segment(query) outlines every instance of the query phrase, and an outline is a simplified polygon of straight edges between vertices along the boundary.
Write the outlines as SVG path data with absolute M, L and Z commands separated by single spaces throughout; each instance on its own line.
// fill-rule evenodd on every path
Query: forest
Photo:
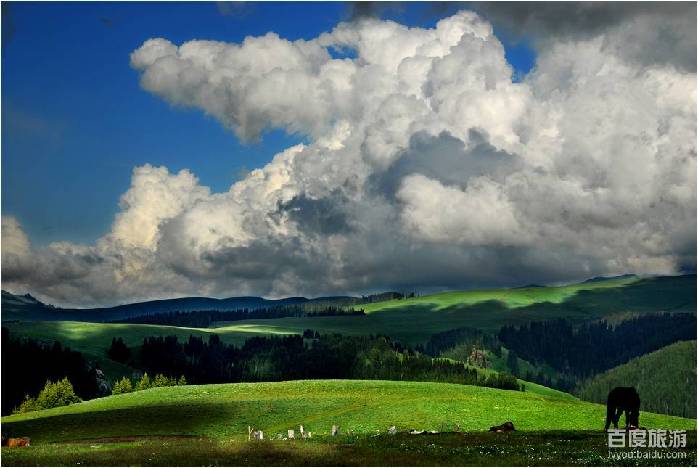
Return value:
M 433 334 L 424 346 L 418 346 L 417 349 L 426 353 L 432 356 L 440 356 L 443 352 L 448 350 L 457 346 L 464 346 L 471 349 L 484 349 L 493 351 L 495 354 L 500 353 L 501 344 L 496 335 L 484 332 L 479 329 L 468 327 L 464 327 Z
M 230 311 L 209 310 L 195 311 L 179 311 L 163 313 L 141 315 L 112 321 L 112 323 L 126 323 L 143 324 L 166 325 L 184 327 L 209 328 L 216 322 L 226 322 L 257 319 L 273 319 L 287 317 L 298 317 L 345 316 L 361 316 L 366 315 L 362 309 L 345 308 L 332 306 L 303 305 L 276 306 L 271 308 L 249 309 L 242 309 Z
M 641 395 L 641 410 L 694 418 L 696 413 L 696 341 L 681 341 L 634 359 L 622 365 L 609 370 L 581 383 L 574 393 L 584 400 L 605 403 L 609 388 L 627 385 L 631 381 Z
M 26 395 L 36 395 L 44 386 L 47 380 L 58 381 L 66 377 L 70 380 L 78 396 L 83 399 L 91 399 L 106 393 L 104 387 L 100 386 L 99 369 L 90 366 L 81 353 L 73 351 L 57 342 L 50 344 L 42 343 L 31 339 L 19 338 L 10 335 L 6 327 L 2 327 L 2 377 L 1 381 L 2 397 L 2 415 L 8 414 L 23 401 Z
M 207 341 L 195 336 L 190 336 L 187 342 L 181 342 L 174 336 L 145 338 L 139 353 L 131 353 L 134 357 L 127 363 L 152 375 L 159 373 L 169 376 L 184 376 L 188 382 L 200 384 L 209 383 L 269 381 L 304 379 L 377 379 L 449 382 L 517 390 L 521 389 L 515 377 L 509 374 L 492 372 L 486 373 L 465 365 L 461 362 L 433 358 L 404 347 L 384 336 L 352 337 L 335 334 L 322 335 L 307 329 L 303 335 L 260 337 L 249 338 L 241 347 L 222 343 L 217 335 L 211 335 Z M 121 349 L 123 343 L 115 345 Z
M 186 342 L 180 342 L 175 336 L 159 337 L 146 337 L 140 347 L 129 348 L 121 338 L 113 338 L 106 355 L 114 361 L 126 364 L 138 371 L 178 378 L 184 376 L 187 382 L 196 384 L 271 381 L 303 379 L 378 379 L 446 382 L 518 390 L 522 390 L 515 377 L 507 373 L 484 372 L 456 361 L 432 357 L 405 347 L 383 336 L 358 337 L 338 335 L 322 335 L 307 329 L 303 335 L 249 338 L 242 346 L 227 345 L 216 335 L 210 335 L 208 341 L 192 334 Z M 34 396 L 43 388 L 48 380 L 56 382 L 67 377 L 72 384 L 78 397 L 87 400 L 110 393 L 109 385 L 96 364 L 88 362 L 81 353 L 70 349 L 55 341 L 50 344 L 26 338 L 15 338 L 3 326 L 2 333 L 2 414 L 8 414 L 20 404 L 27 395 Z
M 696 339 L 696 317 L 692 314 L 664 314 L 642 316 L 624 321 L 614 326 L 605 321 L 587 323 L 577 327 L 565 319 L 541 322 L 532 322 L 519 327 L 507 326 L 500 330 L 498 337 L 502 344 L 515 352 L 523 359 L 535 364 L 547 364 L 559 372 L 581 378 L 585 378 L 627 362 L 632 359 L 678 341 Z

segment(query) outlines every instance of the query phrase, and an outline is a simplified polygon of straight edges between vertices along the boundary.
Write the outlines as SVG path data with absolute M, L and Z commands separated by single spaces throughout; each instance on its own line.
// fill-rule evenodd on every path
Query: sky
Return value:
M 390 289 L 431 290 L 563 281 L 605 274 L 669 274 L 695 270 L 695 67 L 696 45 L 695 4 L 375 3 L 2 3 L 2 288 L 31 293 L 55 304 L 86 306 L 195 294 L 222 296 L 249 294 L 272 296 L 362 293 Z
M 290 40 L 309 39 L 356 15 L 351 4 L 319 2 L 296 4 L 277 2 L 264 4 L 204 3 L 141 4 L 129 3 L 51 3 L 6 3 L 3 26 L 9 22 L 11 33 L 3 45 L 2 212 L 18 218 L 32 241 L 40 246 L 55 241 L 93 242 L 107 231 L 118 208 L 118 197 L 128 188 L 133 167 L 144 164 L 165 165 L 174 172 L 187 167 L 214 191 L 224 191 L 245 172 L 266 164 L 276 152 L 304 140 L 302 135 L 271 129 L 258 141 L 241 143 L 214 120 L 193 109 L 175 108 L 140 89 L 137 72 L 129 66 L 129 54 L 150 37 L 161 36 L 179 43 L 197 38 L 240 43 L 244 38 L 273 31 Z M 378 14 L 415 26 L 432 27 L 444 12 L 433 11 L 428 4 L 409 4 L 379 9 Z M 524 74 L 533 66 L 534 51 L 520 39 L 506 50 L 516 72 Z

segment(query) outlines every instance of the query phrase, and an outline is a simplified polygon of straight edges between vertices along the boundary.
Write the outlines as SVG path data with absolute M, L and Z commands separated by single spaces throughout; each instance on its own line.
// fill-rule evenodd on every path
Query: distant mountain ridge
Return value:
M 253 296 L 233 297 L 221 299 L 205 297 L 190 297 L 156 300 L 107 307 L 79 309 L 73 308 L 61 308 L 42 303 L 29 294 L 17 295 L 2 290 L 2 322 L 18 320 L 27 321 L 65 321 L 108 322 L 144 315 L 172 312 L 185 312 L 211 310 L 226 311 L 226 312 L 245 309 L 251 310 L 298 305 L 310 305 L 336 307 L 366 305 L 369 309 L 381 305 L 375 303 L 403 303 L 394 299 L 412 298 L 406 301 L 429 301 L 431 296 L 417 297 L 409 296 L 396 292 L 388 292 L 360 297 L 348 296 L 328 296 L 309 299 L 304 297 L 291 297 L 279 299 L 268 299 Z M 611 282 L 619 279 L 640 278 L 633 275 L 622 275 L 614 277 L 597 277 L 575 284 L 593 287 L 604 281 Z M 559 288 L 554 286 L 529 285 L 524 287 L 512 288 L 503 288 L 497 291 L 545 290 Z M 651 277 L 655 280 L 683 281 L 691 281 L 695 284 L 695 275 L 679 275 L 681 276 Z
M 588 279 L 583 282 L 585 283 L 589 283 L 606 281 L 612 279 L 620 279 L 633 278 L 638 276 L 634 274 L 623 274 L 625 275 L 607 276 L 599 276 Z
M 231 311 L 247 309 L 251 310 L 293 305 L 313 304 L 323 306 L 349 306 L 402 297 L 402 293 L 388 292 L 361 297 L 343 296 L 320 297 L 311 299 L 303 297 L 291 297 L 273 300 L 252 296 L 233 297 L 221 299 L 205 297 L 188 297 L 147 301 L 108 307 L 80 309 L 60 308 L 39 301 L 29 294 L 18 295 L 2 290 L 2 320 L 42 320 L 55 321 L 64 320 L 104 322 L 139 316 L 172 312 L 186 312 L 206 310 Z

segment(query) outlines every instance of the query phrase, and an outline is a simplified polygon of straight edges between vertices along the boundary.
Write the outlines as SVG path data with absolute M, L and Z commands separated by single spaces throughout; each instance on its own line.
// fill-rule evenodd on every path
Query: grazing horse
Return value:
M 626 429 L 638 428 L 639 424 L 640 398 L 634 387 L 616 387 L 609 392 L 607 400 L 607 414 L 605 426 L 606 431 L 609 429 L 611 422 L 617 430 L 619 420 L 623 412 L 625 412 L 626 418 Z

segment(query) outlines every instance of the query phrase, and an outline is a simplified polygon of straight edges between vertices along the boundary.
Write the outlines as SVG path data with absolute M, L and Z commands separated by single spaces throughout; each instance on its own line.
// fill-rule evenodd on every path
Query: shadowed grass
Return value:
M 610 459 L 603 432 L 535 432 L 502 434 L 484 433 L 449 433 L 425 436 L 399 435 L 325 437 L 302 441 L 246 441 L 204 438 L 192 439 L 147 438 L 128 442 L 104 442 L 92 440 L 87 443 L 56 444 L 18 449 L 2 449 L 3 465 L 24 466 L 288 466 L 571 466 L 636 465 L 636 461 Z M 696 466 L 696 445 L 695 430 L 688 433 L 688 445 L 686 449 L 661 451 L 681 458 L 642 460 L 642 465 Z

